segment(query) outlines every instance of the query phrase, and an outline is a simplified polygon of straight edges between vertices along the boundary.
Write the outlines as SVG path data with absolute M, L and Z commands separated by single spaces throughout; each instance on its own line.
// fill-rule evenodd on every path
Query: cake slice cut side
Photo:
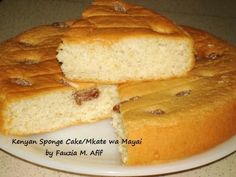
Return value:
M 28 135 L 49 132 L 53 131 L 73 125 L 77 125 L 83 123 L 90 123 L 111 117 L 113 105 L 118 102 L 117 86 L 102 85 L 104 86 L 91 87 L 79 90 L 71 87 L 49 88 L 32 92 L 12 93 L 7 94 L 5 98 L 1 103 L 1 117 L 5 117 L 1 126 L 2 131 L 6 134 L 15 135 Z
M 39 26 L 22 33 L 15 37 L 0 44 L 0 132 L 4 134 L 22 136 L 48 132 L 54 131 L 66 127 L 83 123 L 88 123 L 111 117 L 112 108 L 118 101 L 117 87 L 114 85 L 100 85 L 95 83 L 73 82 L 65 78 L 62 73 L 60 68 L 60 64 L 56 59 L 56 49 L 60 43 L 61 37 L 70 22 L 63 23 L 55 23 L 51 25 Z
M 95 1 L 92 5 L 85 10 L 81 20 L 74 21 L 62 38 L 62 42 L 58 49 L 57 59 L 62 63 L 61 68 L 66 77 L 72 80 L 91 81 L 106 83 L 121 83 L 129 81 L 138 81 L 163 79 L 182 76 L 192 69 L 194 62 L 193 42 L 190 36 L 180 27 L 176 25 L 171 21 L 153 12 L 138 6 L 128 4 L 121 1 L 102 3 L 102 1 Z M 117 9 L 125 9 L 125 13 L 124 11 Z

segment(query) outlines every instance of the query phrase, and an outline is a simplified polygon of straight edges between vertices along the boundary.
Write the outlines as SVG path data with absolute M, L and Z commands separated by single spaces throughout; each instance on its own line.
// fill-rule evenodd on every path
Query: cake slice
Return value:
M 190 36 L 180 27 L 176 25 L 171 21 L 164 17 L 143 7 L 129 4 L 119 0 L 111 0 L 107 1 L 101 0 L 96 0 L 82 13 L 82 19 L 75 21 L 69 26 L 69 30 L 63 35 L 62 42 L 58 49 L 57 59 L 62 63 L 61 67 L 63 72 L 68 79 L 84 81 L 92 81 L 106 83 L 121 83 L 129 81 L 137 81 L 163 79 L 181 76 L 186 74 L 194 66 L 193 42 Z
M 116 129 L 120 142 L 120 150 L 123 162 L 127 165 L 136 165 L 168 162 L 181 159 L 199 153 L 215 146 L 223 142 L 236 134 L 236 48 L 204 32 L 190 28 L 184 27 L 191 34 L 194 39 L 197 58 L 196 66 L 187 76 L 163 81 L 157 81 L 123 84 L 119 86 L 119 91 L 121 103 L 114 107 L 113 125 Z
M 64 77 L 60 69 L 60 65 L 56 59 L 56 50 L 60 42 L 62 35 L 70 22 L 65 23 L 55 23 L 51 25 L 37 27 L 23 33 L 1 44 L 0 45 L 0 131 L 5 134 L 12 135 L 29 135 L 39 133 L 49 132 L 72 125 L 75 125 L 86 122 L 92 122 L 111 117 L 112 108 L 118 100 L 118 95 L 116 86 L 108 85 L 100 85 L 93 83 L 72 82 Z

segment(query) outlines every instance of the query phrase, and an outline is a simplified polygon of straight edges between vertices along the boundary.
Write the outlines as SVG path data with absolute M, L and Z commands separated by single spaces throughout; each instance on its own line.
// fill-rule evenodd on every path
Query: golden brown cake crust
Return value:
M 144 101 L 140 102 L 136 99 L 121 106 L 121 110 L 124 115 L 125 125 L 129 137 L 134 139 L 142 137 L 144 146 L 128 147 L 129 154 L 130 158 L 127 164 L 133 164 L 156 163 L 172 159 L 176 159 L 198 153 L 224 141 L 235 134 L 236 130 L 236 95 L 235 86 L 236 48 L 216 38 L 205 32 L 188 27 L 183 27 L 191 36 L 195 42 L 195 52 L 198 59 L 195 67 L 186 77 L 164 81 L 159 81 L 139 83 L 130 83 L 120 85 L 120 92 L 121 100 L 124 101 L 136 96 L 143 96 Z M 68 34 L 74 35 L 73 30 L 76 30 L 77 26 L 87 25 L 93 25 L 99 18 L 95 19 L 91 18 L 93 23 L 86 20 L 74 21 L 63 23 L 56 23 L 52 25 L 37 27 L 22 34 L 1 44 L 0 46 L 0 129 L 4 128 L 5 121 L 9 121 L 1 115 L 5 105 L 10 101 L 31 97 L 60 89 L 67 89 L 69 81 L 64 78 L 61 72 L 59 64 L 56 59 L 56 50 L 61 40 L 61 38 L 67 29 L 68 25 L 76 27 Z M 188 103 L 182 113 L 178 113 L 171 119 L 162 119 L 152 115 L 143 112 L 143 102 L 157 104 L 153 98 L 160 99 L 163 90 L 168 86 L 177 87 L 195 81 L 200 90 L 202 85 L 198 84 L 198 80 L 205 79 L 205 86 L 207 90 L 207 79 L 210 81 L 212 77 L 214 84 L 218 86 L 212 94 L 217 96 L 209 96 L 212 104 L 208 104 L 204 94 L 198 98 L 205 99 L 203 106 L 189 113 L 189 107 L 193 102 L 197 102 L 197 95 L 194 100 L 185 101 Z M 89 16 L 95 13 L 108 16 L 115 13 L 125 16 L 125 14 L 115 11 L 112 6 L 111 11 L 106 12 L 101 6 L 108 2 L 118 2 L 116 1 L 94 1 L 94 8 L 91 12 L 85 11 L 84 16 Z M 148 16 L 153 16 L 152 12 L 138 7 L 132 8 L 124 7 L 128 9 L 130 15 L 135 14 L 140 10 Z M 172 24 L 168 22 L 167 28 L 163 28 L 167 33 L 182 30 L 180 29 L 172 28 Z M 91 83 L 79 83 L 79 89 L 95 86 Z M 147 31 L 147 35 L 152 32 L 143 26 L 142 30 Z M 80 35 L 84 36 L 90 34 L 85 28 L 85 32 Z M 197 144 L 189 143 L 194 137 Z M 151 94 L 154 92 L 161 92 L 155 97 Z M 169 104 L 167 99 L 167 102 L 163 101 L 161 105 Z M 147 18 L 146 17 L 137 17 L 138 20 Z M 118 5 L 118 9 L 122 11 L 122 7 Z M 175 147 L 183 147 L 177 151 Z M 176 139 L 167 139 L 168 136 Z M 144 153 L 148 156 L 139 156 Z M 148 121 L 143 116 L 148 116 Z M 163 21 L 159 25 L 167 22 Z M 158 114 L 163 113 L 159 110 Z
M 157 81 L 138 83 L 129 83 L 120 85 L 119 93 L 123 103 L 120 104 L 120 109 L 123 119 L 122 119 L 126 135 L 130 139 L 138 139 L 142 138 L 142 145 L 131 146 L 127 146 L 128 156 L 127 165 L 132 165 L 156 163 L 161 163 L 176 160 L 199 153 L 215 146 L 230 138 L 236 134 L 236 48 L 233 46 L 203 31 L 188 27 L 182 27 L 193 37 L 195 44 L 195 52 L 197 59 L 196 65 L 193 70 L 189 72 L 187 76 L 179 78 L 162 81 Z
M 193 41 L 189 35 L 180 27 L 170 20 L 150 10 L 143 7 L 127 3 L 121 0 L 108 1 L 96 0 L 82 13 L 82 18 L 78 20 L 73 21 L 63 36 L 62 41 L 58 49 L 57 59 L 62 62 L 61 68 L 67 78 L 74 80 L 82 80 L 86 82 L 94 82 L 106 84 L 114 84 L 127 82 L 135 80 L 145 81 L 150 80 L 157 80 L 182 76 L 184 75 L 193 68 L 195 62 L 193 54 Z M 156 62 L 155 67 L 150 67 L 149 72 L 144 72 L 147 73 L 139 76 L 134 72 L 138 72 L 139 62 L 141 63 L 144 56 L 140 59 L 134 57 L 138 50 L 143 56 L 145 52 L 139 49 L 134 49 L 124 42 L 134 40 L 139 40 L 150 41 L 145 47 L 151 51 L 153 47 L 160 46 L 156 49 L 162 49 L 160 52 L 153 49 L 152 56 L 147 57 L 155 59 L 152 63 Z M 104 52 L 108 55 L 103 57 L 104 61 L 98 63 L 104 62 L 104 65 L 92 69 L 83 67 L 84 64 L 94 58 L 92 62 L 96 63 L 101 58 L 101 54 L 97 52 L 94 57 L 93 51 L 94 51 L 101 46 L 100 52 L 103 48 L 114 52 L 111 54 Z M 173 51 L 173 55 L 177 55 L 173 58 L 169 55 L 164 56 L 164 54 L 169 54 L 169 52 L 164 52 L 166 47 L 171 46 L 171 44 L 174 46 L 169 49 L 176 49 L 181 46 L 184 48 L 183 50 L 187 56 L 183 55 L 179 52 Z M 168 63 L 167 61 L 175 62 L 177 64 L 170 64 L 174 71 L 169 72 L 161 67 L 157 68 L 158 64 L 164 62 Z M 123 58 L 130 62 L 130 73 L 124 74 L 126 69 L 123 65 Z M 114 77 L 107 77 L 111 72 L 108 68 L 114 68 L 121 72 L 117 74 L 113 73 Z M 122 42 L 123 40 L 122 49 L 113 47 Z M 83 51 L 82 54 L 73 54 L 76 50 Z M 88 53 L 87 58 L 83 59 L 83 53 Z M 152 39 L 156 39 L 157 41 L 150 45 Z M 84 69 L 79 70 L 78 67 L 72 67 L 77 65 Z M 182 68 L 184 69 L 177 72 L 177 68 Z M 182 58 L 181 63 L 177 60 Z M 155 71 L 151 72 L 154 68 L 156 68 Z M 162 40 L 163 44 L 159 44 Z M 107 67 L 107 63 L 111 63 Z M 90 74 L 94 71 L 94 75 Z M 116 56 L 120 59 L 115 59 Z M 139 42 L 144 44 L 146 42 Z M 167 65 L 166 63 L 161 66 Z M 180 67 L 177 67 L 178 63 Z
M 171 21 L 160 15 L 148 9 L 135 5 L 126 3 L 121 0 L 114 0 L 108 1 L 100 0 L 96 0 L 82 13 L 82 19 L 73 21 L 69 26 L 70 29 L 65 33 L 62 40 L 66 43 L 77 43 L 81 41 L 91 40 L 101 40 L 108 43 L 108 44 L 119 39 L 129 37 L 132 32 L 132 37 L 136 35 L 148 36 L 151 35 L 157 35 L 166 37 L 168 36 L 171 38 L 176 37 L 176 41 L 179 38 L 184 38 L 189 39 L 189 35 L 179 27 Z
M 15 92 L 25 92 L 29 91 L 37 92 L 37 90 L 51 88 L 64 87 L 68 87 L 68 82 L 71 81 L 65 79 L 61 71 L 60 66 L 56 59 L 56 50 L 58 46 L 61 41 L 61 36 L 65 31 L 67 27 L 62 27 L 56 23 L 51 25 L 37 27 L 30 30 L 21 34 L 16 37 L 5 42 L 0 45 L 0 78 L 1 92 L 0 94 L 2 98 L 8 93 Z M 90 87 L 91 83 L 81 83 L 78 85 L 82 88 Z
M 36 27 L 21 34 L 0 44 L 0 128 L 3 132 L 8 133 L 4 128 L 8 120 L 7 118 L 3 116 L 4 107 L 9 103 L 22 99 L 36 96 L 62 89 L 71 89 L 70 84 L 78 85 L 77 90 L 93 87 L 97 84 L 91 83 L 75 83 L 65 79 L 60 69 L 60 65 L 56 59 L 56 50 L 61 40 L 62 35 L 66 30 L 71 21 L 63 23 L 53 23 L 55 24 Z

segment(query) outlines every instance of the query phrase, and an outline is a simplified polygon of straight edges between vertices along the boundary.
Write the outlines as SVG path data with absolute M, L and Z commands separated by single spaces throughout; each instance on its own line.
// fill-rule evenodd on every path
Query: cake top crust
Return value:
M 56 60 L 57 48 L 61 41 L 61 37 L 66 30 L 68 25 L 72 22 L 69 21 L 64 23 L 54 23 L 51 25 L 47 25 L 36 27 L 20 34 L 15 37 L 4 42 L 0 44 L 0 102 L 6 101 L 6 97 L 11 94 L 18 95 L 18 97 L 23 97 L 36 95 L 44 91 L 55 89 L 60 89 L 67 88 L 71 85 L 76 86 L 78 90 L 94 86 L 96 84 L 88 83 L 72 82 L 65 78 L 61 71 L 60 67 L 60 63 Z
M 195 53 L 197 59 L 195 67 L 187 75 L 182 77 L 159 81 L 141 82 L 137 82 L 122 84 L 119 85 L 119 91 L 121 102 L 119 106 L 121 112 L 123 116 L 124 121 L 129 122 L 143 122 L 141 123 L 134 123 L 133 126 L 144 125 L 144 122 L 151 124 L 160 124 L 162 126 L 178 123 L 187 118 L 191 119 L 195 117 L 193 114 L 201 114 L 201 110 L 206 109 L 211 109 L 215 104 L 222 105 L 231 102 L 235 102 L 236 98 L 236 48 L 228 43 L 217 38 L 203 31 L 189 27 L 183 26 L 183 29 L 187 31 L 192 37 L 194 39 Z
M 107 43 L 127 37 L 145 36 L 146 37 L 156 35 L 160 37 L 174 37 L 175 39 L 182 38 L 190 38 L 188 34 L 173 22 L 157 13 L 143 7 L 127 3 L 121 0 L 113 0 L 109 1 L 99 0 L 95 0 L 89 7 L 85 9 L 80 20 L 75 20 L 69 26 L 69 30 L 65 34 L 63 38 L 63 43 L 78 43 L 84 41 L 91 41 L 97 40 L 105 42 L 103 43 L 109 42 Z

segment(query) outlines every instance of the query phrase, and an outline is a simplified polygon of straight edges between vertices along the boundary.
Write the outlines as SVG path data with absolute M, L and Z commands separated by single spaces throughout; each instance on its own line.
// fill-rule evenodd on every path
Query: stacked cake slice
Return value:
M 70 79 L 84 81 L 93 81 L 105 83 L 120 83 L 130 81 L 137 81 L 161 79 L 171 78 L 184 75 L 192 68 L 194 63 L 193 48 L 193 42 L 191 38 L 186 32 L 169 20 L 163 17 L 158 14 L 139 6 L 127 4 L 122 1 L 112 0 L 111 1 L 97 0 L 89 7 L 84 12 L 81 20 L 76 21 L 71 25 L 63 37 L 58 52 L 57 58 L 62 63 L 61 68 L 66 77 Z

